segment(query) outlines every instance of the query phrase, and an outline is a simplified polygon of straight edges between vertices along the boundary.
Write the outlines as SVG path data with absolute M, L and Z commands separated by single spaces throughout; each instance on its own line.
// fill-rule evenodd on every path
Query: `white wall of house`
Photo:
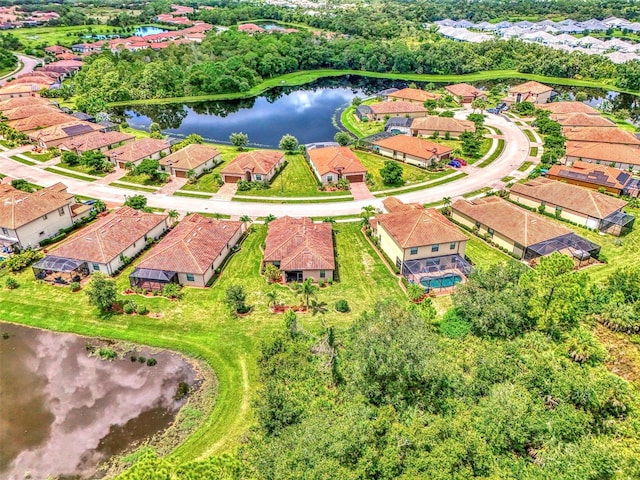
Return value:
M 524 250 L 523 246 L 519 245 L 513 240 L 497 232 L 491 233 L 489 227 L 481 223 L 477 226 L 475 220 L 454 209 L 452 211 L 452 219 L 455 220 L 471 229 L 478 228 L 478 234 L 483 235 L 488 234 L 492 235 L 491 240 L 494 243 L 519 257 L 522 257 Z
M 210 169 L 214 168 L 218 164 L 222 162 L 221 154 L 217 156 L 210 159 L 206 162 L 193 169 L 196 175 L 199 176 L 203 174 L 205 169 Z M 176 176 L 176 172 L 179 171 L 184 172 L 188 172 L 188 170 L 178 169 L 171 167 L 170 168 L 171 175 Z
M 6 229 L 9 237 L 17 238 L 21 249 L 30 247 L 34 248 L 39 247 L 39 242 L 50 237 L 54 236 L 63 228 L 67 228 L 73 225 L 73 219 L 70 207 L 70 203 L 45 215 L 15 230 Z M 5 232 L 0 225 L 0 234 Z
M 270 182 L 275 175 L 278 170 L 283 164 L 285 160 L 284 155 L 273 167 L 267 174 L 258 174 L 251 172 L 251 181 L 265 181 Z
M 425 111 L 426 112 L 412 112 L 408 113 L 404 112 L 394 113 L 373 114 L 373 120 L 378 121 L 385 121 L 389 118 L 400 117 L 407 117 L 411 118 L 426 117 L 429 113 Z
M 598 228 L 600 224 L 601 220 L 566 208 L 560 207 L 560 218 L 566 219 L 579 225 L 586 226 L 590 228 Z M 519 203 L 536 209 L 542 205 L 546 206 L 544 212 L 555 215 L 557 210 L 558 205 L 551 203 L 546 203 L 523 195 L 518 193 L 511 193 L 510 198 Z
M 315 282 L 319 282 L 321 280 L 326 282 L 330 279 L 333 280 L 333 276 L 334 272 L 333 270 L 303 270 L 303 280 L 310 278 Z
M 421 136 L 428 137 L 432 136 L 437 131 L 439 138 L 445 138 L 447 131 L 438 131 L 431 129 L 413 129 L 412 127 L 411 132 L 413 136 Z M 456 131 L 452 132 L 448 132 L 451 139 L 457 139 L 463 132 Z
M 438 157 L 434 155 L 433 157 L 428 159 L 406 154 L 382 147 L 379 147 L 377 151 L 380 155 L 396 160 L 413 165 L 424 168 L 431 166 L 439 161 Z M 441 158 L 448 158 L 448 155 L 446 155 Z

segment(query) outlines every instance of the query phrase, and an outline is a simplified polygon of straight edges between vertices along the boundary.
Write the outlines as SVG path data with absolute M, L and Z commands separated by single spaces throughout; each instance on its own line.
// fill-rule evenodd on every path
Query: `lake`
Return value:
M 133 35 L 141 37 L 167 32 L 168 30 L 152 26 L 140 26 L 135 29 Z
M 180 355 L 166 351 L 156 351 L 140 346 L 122 358 L 108 361 L 89 354 L 90 346 L 97 349 L 106 345 L 104 341 L 67 334 L 62 334 L 0 322 L 0 464 L 0 478 L 43 480 L 50 477 L 98 478 L 97 465 L 115 455 L 122 453 L 129 447 L 162 431 L 170 425 L 185 400 L 175 401 L 174 396 L 181 381 L 192 386 L 196 381 L 195 371 Z M 156 359 L 157 364 L 153 366 L 131 360 L 130 355 Z
M 255 98 L 238 100 L 144 106 L 137 106 L 115 112 L 123 116 L 132 127 L 146 130 L 152 122 L 158 123 L 165 134 L 176 136 L 186 136 L 194 132 L 212 143 L 228 143 L 229 135 L 234 132 L 247 133 L 251 146 L 276 147 L 284 134 L 291 133 L 302 143 L 331 141 L 338 130 L 337 123 L 339 115 L 355 96 L 365 97 L 390 87 L 405 88 L 409 82 L 351 76 L 322 79 L 302 86 L 274 88 Z M 614 109 L 624 108 L 630 111 L 631 119 L 637 122 L 640 118 L 640 106 L 635 96 L 596 89 L 553 85 L 559 94 L 569 99 L 578 91 L 586 93 L 589 104 L 597 105 L 607 98 Z M 497 81 L 472 82 L 480 88 L 489 89 L 497 85 L 514 85 L 523 82 L 517 79 L 506 79 Z M 438 88 L 447 85 L 440 83 L 432 84 L 428 88 Z M 425 88 L 426 84 L 417 82 L 418 88 Z

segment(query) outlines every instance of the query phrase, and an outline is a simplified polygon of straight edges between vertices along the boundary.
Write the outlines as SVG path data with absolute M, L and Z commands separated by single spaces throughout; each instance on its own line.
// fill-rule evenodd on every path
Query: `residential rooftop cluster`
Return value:
M 46 24 L 51 20 L 57 19 L 61 16 L 57 13 L 52 11 L 40 11 L 26 12 L 22 10 L 20 6 L 15 5 L 13 6 L 6 6 L 0 7 L 0 30 L 15 29 L 13 28 L 31 27 L 40 26 Z
M 64 60 L 61 59 L 45 65 L 31 72 L 18 74 L 15 79 L 9 81 L 0 88 L 0 100 L 5 100 L 13 98 L 25 97 L 37 95 L 37 92 L 43 89 L 47 90 L 59 88 L 63 80 L 77 72 L 82 66 L 82 61 L 72 59 Z

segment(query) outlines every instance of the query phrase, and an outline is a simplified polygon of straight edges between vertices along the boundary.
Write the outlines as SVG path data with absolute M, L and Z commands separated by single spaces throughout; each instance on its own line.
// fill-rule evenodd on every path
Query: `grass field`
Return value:
M 392 193 L 377 193 L 373 195 L 378 198 L 395 194 L 406 193 L 422 190 L 444 184 L 454 181 L 458 180 L 463 177 L 467 176 L 468 174 L 464 172 L 457 172 L 457 173 L 435 181 L 426 186 L 420 185 L 412 187 L 399 189 Z
M 361 138 L 375 134 L 383 131 L 384 129 L 385 122 L 378 122 L 374 121 L 364 122 L 360 121 L 355 115 L 356 106 L 351 105 L 342 112 L 341 117 L 341 122 L 345 128 L 358 137 Z M 362 101 L 362 104 L 367 105 L 374 103 L 378 100 L 372 99 Z
M 466 254 L 475 266 L 481 266 L 486 267 L 497 263 L 514 260 L 512 258 L 488 244 L 482 240 L 468 233 L 469 239 L 466 248 Z
M 107 173 L 95 171 L 93 168 L 83 165 L 79 165 L 71 166 L 61 161 L 61 162 L 56 165 L 58 167 L 77 172 L 86 175 L 99 177 L 103 177 L 107 175 Z
M 53 158 L 53 154 L 49 152 L 47 152 L 40 154 L 35 153 L 31 152 L 24 152 L 21 154 L 29 158 L 38 162 L 45 162 L 52 159 Z
M 536 138 L 532 131 L 527 129 L 521 129 L 528 138 L 530 142 L 535 143 L 537 142 Z
M 117 33 L 118 28 L 104 25 L 92 25 L 88 26 L 45 27 L 15 29 L 11 32 L 15 36 L 28 48 L 39 48 L 54 45 L 59 45 L 68 47 L 82 40 L 82 37 L 91 33 L 98 34 L 113 34 Z
M 282 302 L 293 305 L 300 302 L 288 287 L 268 286 L 259 274 L 261 257 L 260 246 L 266 235 L 266 227 L 256 226 L 256 232 L 248 236 L 241 249 L 232 259 L 211 289 L 185 289 L 185 298 L 176 303 L 159 297 L 134 297 L 137 304 L 148 306 L 151 312 L 162 312 L 161 318 L 119 315 L 111 317 L 100 316 L 89 306 L 83 293 L 72 293 L 67 289 L 36 282 L 29 269 L 17 276 L 20 288 L 3 293 L 0 305 L 0 319 L 56 330 L 143 343 L 151 346 L 174 349 L 203 360 L 213 368 L 219 380 L 218 396 L 212 411 L 207 414 L 203 425 L 171 455 L 178 461 L 183 462 L 235 449 L 253 421 L 250 405 L 250 399 L 256 387 L 256 360 L 261 342 L 271 337 L 275 331 L 283 328 L 282 316 L 269 314 L 265 292 L 276 289 Z M 329 303 L 329 311 L 324 317 L 299 314 L 299 324 L 312 331 L 318 329 L 323 320 L 329 325 L 344 328 L 382 297 L 404 299 L 397 280 L 380 261 L 360 232 L 358 223 L 336 225 L 336 237 L 340 282 L 320 290 L 317 300 Z M 223 302 L 226 289 L 233 284 L 243 285 L 248 294 L 248 302 L 254 307 L 253 314 L 243 318 L 231 317 Z M 350 303 L 352 314 L 336 314 L 331 306 L 342 297 Z M 120 291 L 128 286 L 128 275 L 132 269 L 131 265 L 117 280 Z M 0 283 L 4 284 L 4 274 L 0 274 Z
M 36 165 L 36 163 L 37 162 L 26 159 L 20 157 L 16 155 L 12 156 L 10 157 L 10 159 L 23 164 L 31 166 Z
M 487 158 L 477 165 L 479 168 L 483 168 L 489 165 L 499 157 L 503 153 L 505 146 L 505 141 L 502 139 L 497 139 L 497 145 L 496 150 Z
M 534 157 L 538 157 L 539 147 L 535 146 L 530 148 L 529 156 Z
M 143 185 L 138 186 L 128 185 L 116 181 L 109 184 L 111 186 L 119 188 L 126 189 L 134 191 L 140 191 L 150 193 L 156 192 L 158 190 L 157 188 L 153 188 L 142 186 Z
M 454 150 L 454 156 L 462 158 L 470 164 L 473 164 L 485 155 L 490 150 L 492 143 L 492 139 L 488 138 L 483 138 L 481 143 L 479 152 L 477 157 L 472 157 L 462 154 L 462 141 L 457 139 L 450 139 L 448 140 L 441 137 L 434 139 L 430 137 L 423 137 L 425 140 L 448 146 Z
M 525 161 L 519 166 L 517 170 L 523 172 L 527 170 L 532 164 L 533 166 L 533 162 L 529 161 Z
M 166 184 L 169 180 L 169 177 L 164 181 L 152 181 L 147 174 L 133 175 L 129 174 L 124 176 L 119 179 L 120 182 L 125 182 L 132 183 L 149 186 L 156 186 L 160 187 Z

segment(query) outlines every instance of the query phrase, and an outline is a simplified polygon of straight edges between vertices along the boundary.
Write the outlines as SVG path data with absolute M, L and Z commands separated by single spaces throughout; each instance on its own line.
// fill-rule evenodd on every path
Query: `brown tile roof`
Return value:
M 255 174 L 267 175 L 284 156 L 283 152 L 272 150 L 253 150 L 255 151 L 245 152 L 240 154 L 226 166 L 222 169 L 221 174 L 230 174 L 232 175 L 243 174 L 248 170 Z
M 11 110 L 16 108 L 23 107 L 38 105 L 51 105 L 53 106 L 50 100 L 40 97 L 18 97 L 0 101 L 0 111 L 4 111 Z
M 454 118 L 434 116 L 428 116 L 414 119 L 411 125 L 411 132 L 421 130 L 431 130 L 439 132 L 443 134 L 446 132 L 461 133 L 467 131 L 472 132 L 476 132 L 476 127 L 473 122 L 466 120 L 462 120 Z
M 159 160 L 160 165 L 169 166 L 172 168 L 182 170 L 190 170 L 195 169 L 221 154 L 220 152 L 213 147 L 207 145 L 197 144 L 191 144 Z
M 611 128 L 616 127 L 615 123 L 601 116 L 582 113 L 573 113 L 569 114 L 554 114 L 550 115 L 550 119 L 557 121 L 562 127 L 597 127 L 604 128 L 602 127 Z
M 137 266 L 139 268 L 170 271 L 185 273 L 203 274 L 209 270 L 214 262 L 236 234 L 242 229 L 243 223 L 239 221 L 213 219 L 196 214 L 186 217 L 163 238 Z
M 41 114 L 21 119 L 8 122 L 8 125 L 16 130 L 23 132 L 30 132 L 36 130 L 50 127 L 71 122 L 75 120 L 73 116 L 57 111 L 52 111 L 49 113 Z
M 422 105 L 417 103 L 401 101 L 390 101 L 369 105 L 369 106 L 376 115 L 393 114 L 416 113 L 426 112 L 428 110 Z
M 290 217 L 283 217 L 270 222 L 264 250 L 264 262 L 280 261 L 280 269 L 284 271 L 299 270 L 335 270 L 335 262 L 333 244 L 332 228 L 330 223 L 315 223 L 309 218 L 298 219 Z
M 566 146 L 566 155 L 569 157 L 574 157 L 599 161 L 603 161 L 609 163 L 619 163 L 633 165 L 640 165 L 640 147 L 621 144 L 567 141 Z
M 529 93 L 534 94 L 539 94 L 551 91 L 554 89 L 551 87 L 535 81 L 529 81 L 515 86 L 513 86 L 509 89 L 509 93 L 518 93 L 525 94 Z
M 45 143 L 81 135 L 99 130 L 104 127 L 97 124 L 90 122 L 75 120 L 73 121 L 34 131 L 28 133 L 29 138 L 33 140 Z
M 159 215 L 143 212 L 127 207 L 123 207 L 99 220 L 90 226 L 80 231 L 58 247 L 48 252 L 53 256 L 81 260 L 94 263 L 106 264 L 119 256 L 125 250 L 142 237 L 167 219 L 167 215 Z
M 391 205 L 389 201 L 385 206 L 388 211 L 391 206 L 390 213 L 376 215 L 378 228 L 382 227 L 391 237 L 397 245 L 404 249 L 412 247 L 418 247 L 431 245 L 465 241 L 469 240 L 458 228 L 439 212 L 434 209 L 425 209 L 415 204 L 402 206 L 397 204 Z
M 616 188 L 622 190 L 626 185 L 631 176 L 629 172 L 603 165 L 594 164 L 585 162 L 575 161 L 572 166 L 558 165 L 552 165 L 546 175 L 562 178 L 563 177 L 607 187 Z
M 423 209 L 422 205 L 415 203 L 410 203 L 406 204 L 396 197 L 387 197 L 382 200 L 383 206 L 387 213 L 410 210 L 415 209 Z
M 640 140 L 630 132 L 617 128 L 586 127 L 563 128 L 563 133 L 568 141 L 593 142 L 598 143 L 620 144 L 631 145 L 640 145 Z
M 45 115 L 52 112 L 60 112 L 57 108 L 50 104 L 35 104 L 26 106 L 18 107 L 8 110 L 3 110 L 2 115 L 9 121 L 17 120 L 39 115 Z
M 387 97 L 395 98 L 400 99 L 406 99 L 406 100 L 423 102 L 429 100 L 436 100 L 441 98 L 441 95 L 426 91 L 418 89 L 410 88 L 405 88 L 388 94 Z
M 38 90 L 37 87 L 34 91 L 33 85 L 29 84 L 15 84 L 0 88 L 0 95 L 5 94 L 3 95 L 12 94 L 19 94 L 32 93 Z
M 50 86 L 57 81 L 51 77 L 47 76 L 37 75 L 29 75 L 27 76 L 22 76 L 15 79 L 10 82 L 8 82 L 4 85 L 14 85 L 18 84 L 29 83 L 40 84 L 44 86 Z
M 15 229 L 25 225 L 49 213 L 54 212 L 60 208 L 73 202 L 74 196 L 66 192 L 67 187 L 63 183 L 58 183 L 33 193 L 29 193 L 17 190 L 10 186 L 5 184 L 0 186 L 0 226 L 9 229 Z
M 410 155 L 429 160 L 435 156 L 440 157 L 454 151 L 450 147 L 421 139 L 416 137 L 412 137 L 404 135 L 397 135 L 373 142 L 374 144 L 384 148 L 390 149 Z
M 70 50 L 64 47 L 58 45 L 55 45 L 44 48 L 44 51 L 48 53 L 59 54 L 69 52 Z
M 523 184 L 514 184 L 511 188 L 511 197 L 522 195 L 534 200 L 543 201 L 547 204 L 560 207 L 594 218 L 602 219 L 626 206 L 627 202 L 609 195 L 599 193 L 593 190 L 570 184 L 541 177 L 529 181 Z
M 454 96 L 469 97 L 475 97 L 479 96 L 486 95 L 485 93 L 473 86 L 465 83 L 460 83 L 458 84 L 450 85 L 443 87 Z
M 498 196 L 492 196 L 471 200 L 460 199 L 453 203 L 452 209 L 461 213 L 477 221 L 498 233 L 522 246 L 527 247 L 537 243 L 571 233 L 571 230 L 559 224 L 540 215 L 514 205 Z
M 574 101 L 563 101 L 559 102 L 553 102 L 541 105 L 536 108 L 547 110 L 553 114 L 563 115 L 577 113 L 582 113 L 590 115 L 598 115 L 600 112 L 594 108 L 582 102 Z
M 106 152 L 106 156 L 115 161 L 128 162 L 134 162 L 149 157 L 166 149 L 170 148 L 169 142 L 165 140 L 148 138 L 142 138 L 142 139 L 131 142 Z
M 60 146 L 72 150 L 82 152 L 99 149 L 121 142 L 130 140 L 136 138 L 132 135 L 116 131 L 103 132 L 95 131 L 90 133 L 74 137 L 63 142 Z
M 315 148 L 308 151 L 310 160 L 318 172 L 321 176 L 330 173 L 340 173 L 345 175 L 359 173 L 366 173 L 366 169 L 351 150 L 347 147 L 338 147 L 332 146 L 323 148 Z

